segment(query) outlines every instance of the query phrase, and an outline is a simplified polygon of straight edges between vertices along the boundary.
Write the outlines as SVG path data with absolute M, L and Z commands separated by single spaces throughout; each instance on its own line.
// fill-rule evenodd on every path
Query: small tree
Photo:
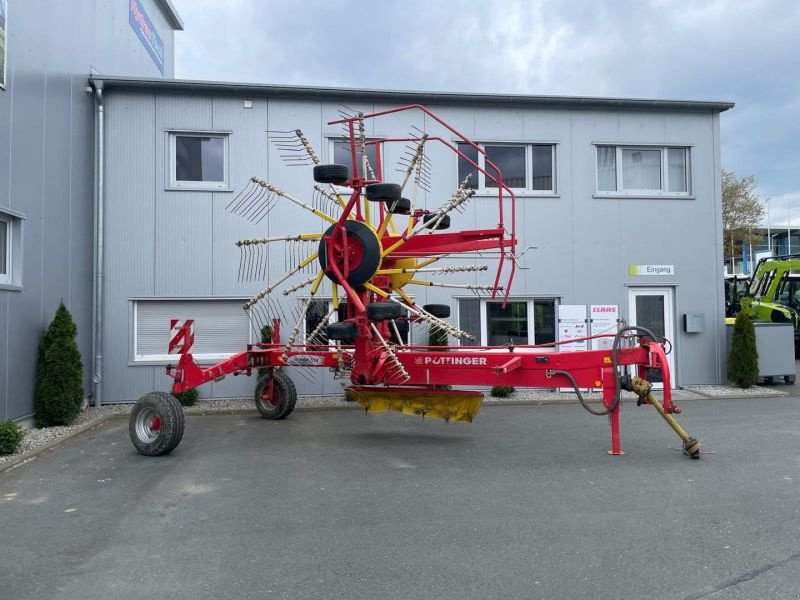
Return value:
M 56 312 L 55 317 L 42 337 L 40 342 L 34 394 L 34 409 L 37 426 L 65 425 L 71 423 L 80 411 L 83 394 L 83 367 L 80 352 L 76 341 L 77 329 L 71 315 L 62 302 Z
M 741 388 L 747 388 L 758 383 L 759 361 L 757 349 L 755 330 L 752 319 L 749 299 L 743 299 L 742 308 L 737 316 L 732 334 L 731 347 L 728 359 L 728 379 Z
M 753 234 L 752 230 L 759 227 L 765 214 L 765 208 L 755 190 L 756 182 L 754 175 L 738 179 L 733 172 L 722 170 L 722 212 L 723 234 L 723 249 L 725 257 L 740 255 L 743 244 L 751 243 L 758 240 L 758 236 Z

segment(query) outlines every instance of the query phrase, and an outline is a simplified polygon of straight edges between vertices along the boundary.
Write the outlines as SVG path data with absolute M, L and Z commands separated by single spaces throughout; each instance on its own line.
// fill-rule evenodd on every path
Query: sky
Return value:
M 185 31 L 176 33 L 176 78 L 380 89 L 733 101 L 737 107 L 721 114 L 722 166 L 740 176 L 755 175 L 758 193 L 768 206 L 771 226 L 800 225 L 800 0 L 459 0 L 356 1 L 352 0 L 171 0 L 184 21 Z

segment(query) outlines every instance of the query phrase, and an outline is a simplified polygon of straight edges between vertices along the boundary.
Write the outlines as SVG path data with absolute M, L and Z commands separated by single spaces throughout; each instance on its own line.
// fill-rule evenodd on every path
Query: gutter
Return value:
M 93 373 L 92 378 L 93 388 L 94 406 L 99 408 L 102 404 L 103 353 L 103 310 L 104 288 L 104 209 L 105 193 L 104 170 L 104 102 L 103 91 L 104 87 L 102 81 L 92 81 L 95 97 L 95 129 L 96 133 L 94 174 L 95 180 L 95 192 L 94 215 L 95 233 L 93 279 L 93 289 L 94 293 L 92 337 L 93 341 Z

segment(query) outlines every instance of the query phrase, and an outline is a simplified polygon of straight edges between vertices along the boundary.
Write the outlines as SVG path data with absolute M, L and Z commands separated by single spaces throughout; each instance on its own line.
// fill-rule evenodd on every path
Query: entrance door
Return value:
M 646 288 L 630 288 L 629 297 L 629 324 L 647 328 L 656 335 L 665 337 L 671 342 L 673 352 L 667 355 L 671 378 L 671 383 L 674 388 L 676 384 L 676 377 L 674 355 L 675 334 L 674 323 L 674 292 L 672 288 L 662 288 L 648 287 Z M 653 383 L 655 389 L 663 389 L 660 370 L 647 370 L 647 379 Z

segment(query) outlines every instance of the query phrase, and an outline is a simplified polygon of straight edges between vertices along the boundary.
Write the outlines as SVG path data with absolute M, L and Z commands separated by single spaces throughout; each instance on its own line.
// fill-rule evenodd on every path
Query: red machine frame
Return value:
M 412 105 L 330 122 L 345 124 L 349 129 L 353 177 L 345 183 L 353 190 L 335 226 L 324 236 L 327 253 L 325 269 L 348 296 L 347 319 L 359 328 L 353 345 L 344 347 L 280 344 L 280 322 L 274 320 L 272 344 L 251 344 L 248 349 L 210 367 L 202 368 L 192 358 L 193 322 L 185 321 L 176 337 L 184 339 L 177 365 L 167 367 L 167 374 L 174 379 L 173 392 L 181 393 L 210 381 L 218 381 L 228 375 L 250 375 L 253 370 L 298 365 L 350 371 L 350 379 L 356 386 L 371 386 L 383 390 L 430 390 L 448 386 L 500 386 L 555 388 L 568 387 L 602 389 L 602 401 L 608 415 L 611 432 L 611 455 L 622 455 L 619 424 L 621 375 L 618 368 L 634 366 L 639 377 L 631 388 L 639 394 L 640 402 L 652 404 L 684 441 L 684 452 L 697 459 L 700 445 L 676 424 L 671 415 L 681 411 L 672 401 L 669 370 L 663 342 L 639 335 L 637 344 L 610 349 L 556 352 L 538 346 L 468 347 L 433 348 L 425 346 L 399 346 L 389 349 L 375 338 L 373 330 L 388 338 L 389 332 L 386 322 L 367 319 L 365 306 L 375 302 L 387 302 L 393 291 L 390 277 L 376 275 L 367 286 L 351 286 L 346 279 L 361 256 L 348 251 L 348 231 L 344 226 L 347 220 L 366 221 L 361 206 L 365 186 L 380 182 L 381 164 L 378 158 L 378 179 L 370 180 L 359 177 L 356 130 L 359 120 L 417 109 L 485 156 L 484 150 L 423 106 Z M 457 252 L 498 250 L 499 260 L 490 297 L 495 298 L 502 288 L 505 305 L 515 274 L 516 212 L 514 192 L 503 182 L 501 171 L 486 157 L 483 168 L 460 151 L 457 145 L 440 136 L 425 136 L 427 140 L 444 144 L 498 186 L 498 224 L 495 228 L 421 235 L 406 240 L 402 234 L 385 234 L 380 238 L 383 266 L 391 267 L 398 259 L 434 257 Z M 663 384 L 663 405 L 650 392 L 651 386 L 644 380 L 646 372 L 653 369 L 660 371 Z M 369 141 L 365 143 L 420 142 L 420 136 Z M 416 209 L 409 217 L 413 224 L 432 213 Z M 505 262 L 511 262 L 506 287 L 499 286 Z M 387 216 L 382 202 L 377 209 L 380 222 Z M 272 395 L 272 376 L 266 394 Z M 510 223 L 505 223 L 507 201 Z

